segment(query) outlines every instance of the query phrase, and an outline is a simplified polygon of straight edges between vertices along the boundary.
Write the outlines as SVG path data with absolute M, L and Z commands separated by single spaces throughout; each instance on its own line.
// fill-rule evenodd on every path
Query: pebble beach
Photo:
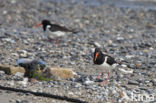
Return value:
M 156 1 L 142 2 L 139 5 L 139 0 L 126 2 L 131 4 L 123 7 L 122 3 L 115 3 L 111 0 L 110 2 L 106 1 L 96 0 L 89 2 L 89 0 L 82 1 L 74 0 L 69 1 L 63 0 L 1 0 L 0 3 L 0 64 L 5 64 L 13 66 L 17 66 L 17 60 L 20 58 L 30 58 L 41 59 L 46 62 L 49 67 L 54 66 L 64 68 L 71 68 L 75 75 L 74 77 L 66 80 L 54 81 L 45 81 L 31 82 L 25 79 L 22 74 L 11 75 L 7 75 L 4 71 L 0 71 L 0 85 L 3 86 L 27 90 L 35 92 L 47 93 L 60 96 L 61 97 L 67 97 L 76 99 L 83 103 L 117 103 L 148 102 L 152 103 L 156 102 L 156 8 L 152 5 L 156 5 Z M 118 61 L 122 61 L 122 65 L 112 70 L 110 79 L 108 85 L 101 86 L 96 79 L 97 75 L 101 72 L 93 63 L 93 55 L 95 47 L 100 47 L 103 51 L 112 56 Z M 0 88 L 0 98 L 5 101 L 0 103 L 70 103 L 71 101 L 34 95 L 30 93 L 23 93 L 4 90 Z M 78 33 L 69 34 L 60 38 L 58 45 L 53 41 L 49 42 L 48 40 L 43 39 L 44 32 L 43 32 L 42 28 L 36 28 L 35 25 L 41 22 L 43 19 L 47 19 L 54 23 L 62 25 L 79 31 Z M 141 95 L 140 99 L 136 98 L 137 94 Z M 144 99 L 141 98 L 145 95 Z M 134 2 L 134 5 L 131 3 Z

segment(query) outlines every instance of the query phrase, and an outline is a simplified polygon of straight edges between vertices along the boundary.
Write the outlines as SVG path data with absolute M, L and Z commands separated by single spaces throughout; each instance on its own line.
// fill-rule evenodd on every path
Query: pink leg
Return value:
M 59 42 L 59 38 L 56 39 L 56 44 L 60 43 Z
M 108 84 L 108 81 L 110 77 L 110 72 L 108 72 L 108 76 L 105 82 L 103 83 Z
M 101 78 L 105 72 L 103 72 L 97 76 L 97 79 L 101 79 Z
M 51 42 L 54 40 L 52 39 L 47 40 L 50 42 Z
M 104 82 L 100 83 L 101 87 L 102 86 L 106 84 L 108 84 L 108 81 L 110 77 L 110 72 L 108 72 L 108 76 Z

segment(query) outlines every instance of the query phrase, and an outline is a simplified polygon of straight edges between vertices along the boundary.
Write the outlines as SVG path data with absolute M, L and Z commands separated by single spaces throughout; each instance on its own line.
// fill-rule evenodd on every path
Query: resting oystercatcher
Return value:
M 71 30 L 66 28 L 66 27 L 55 24 L 53 24 L 48 20 L 42 20 L 42 22 L 36 26 L 38 27 L 42 26 L 43 27 L 43 31 L 47 33 L 45 34 L 49 37 L 53 38 L 57 38 L 56 41 L 56 45 L 58 42 L 58 38 L 63 36 L 68 32 L 77 33 L 77 31 Z
M 105 70 L 104 72 L 103 72 L 99 75 L 98 75 L 97 79 L 98 79 L 102 78 L 100 77 L 103 76 L 106 70 L 107 73 L 108 71 L 108 78 L 107 76 L 106 81 L 102 82 L 102 85 L 105 84 L 109 83 L 108 82 L 109 77 L 110 79 L 110 70 L 116 67 L 118 64 L 113 57 L 112 57 L 108 55 L 103 53 L 100 49 L 101 48 L 95 48 L 93 61 L 94 63 L 94 64 L 98 65 L 98 69 Z

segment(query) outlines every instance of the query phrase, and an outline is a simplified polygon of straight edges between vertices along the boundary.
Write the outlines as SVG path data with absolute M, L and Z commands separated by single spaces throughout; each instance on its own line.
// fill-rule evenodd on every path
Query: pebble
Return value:
M 3 16 L 4 15 L 8 13 L 5 9 L 3 12 Z
M 127 66 L 128 65 L 122 64 L 121 65 L 121 66 L 126 68 Z
M 129 85 L 138 85 L 140 84 L 136 81 L 130 80 L 128 82 Z
M 107 42 L 110 46 L 113 42 L 112 40 L 107 40 Z
M 18 53 L 19 51 L 19 56 L 22 57 L 27 57 L 28 52 L 25 50 L 19 50 Z
M 94 44 L 95 46 L 100 48 L 101 46 L 98 42 L 94 42 Z
M 0 75 L 6 74 L 5 73 L 5 72 L 0 70 Z
M 11 43 L 15 43 L 15 41 L 11 38 L 3 38 L 2 41 L 3 41 Z
M 12 79 L 11 81 L 8 81 L 7 84 L 12 87 L 16 84 L 15 83 Z
M 16 0 L 11 0 L 11 3 L 14 4 L 16 3 Z
M 126 55 L 125 57 L 128 59 L 130 59 L 136 56 L 132 55 Z
M 94 81 L 92 81 L 88 80 L 84 82 L 84 84 L 89 85 L 94 83 Z
M 119 68 L 120 71 L 125 74 L 129 74 L 133 73 L 133 69 L 127 68 Z
M 21 103 L 21 101 L 22 100 L 18 99 L 17 98 L 16 103 Z
M 18 72 L 15 74 L 15 76 L 22 77 L 24 76 L 24 73 Z
M 153 86 L 156 86 L 156 79 L 154 77 L 151 81 L 153 84 Z
M 18 81 L 18 84 L 22 85 L 23 87 L 27 87 L 28 79 L 29 78 L 23 78 L 23 81 Z
M 22 100 L 18 103 L 31 103 L 27 100 Z

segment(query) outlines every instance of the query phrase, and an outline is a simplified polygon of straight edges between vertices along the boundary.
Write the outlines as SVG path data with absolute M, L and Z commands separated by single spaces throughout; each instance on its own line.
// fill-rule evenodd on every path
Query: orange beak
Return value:
M 97 58 L 99 54 L 99 53 L 96 53 L 94 60 L 95 62 Z
M 41 22 L 40 24 L 38 24 L 34 27 L 39 27 L 43 25 Z

